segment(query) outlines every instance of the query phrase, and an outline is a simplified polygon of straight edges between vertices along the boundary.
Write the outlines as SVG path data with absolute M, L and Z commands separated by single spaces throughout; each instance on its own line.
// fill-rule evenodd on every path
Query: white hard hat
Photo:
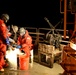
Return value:
M 18 26 L 13 26 L 14 33 L 15 32 L 19 31 L 18 30 Z
M 25 29 L 23 27 L 19 29 L 19 32 L 22 37 L 25 33 Z
M 25 29 L 23 27 L 19 29 L 19 33 L 24 33 L 25 31 Z

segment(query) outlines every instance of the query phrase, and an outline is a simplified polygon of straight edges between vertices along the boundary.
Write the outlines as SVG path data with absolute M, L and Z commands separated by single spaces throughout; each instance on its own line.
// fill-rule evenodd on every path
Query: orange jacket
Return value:
M 0 69 L 2 69 L 5 62 L 4 60 L 4 56 L 6 53 L 6 47 L 5 40 L 7 37 L 6 32 L 7 34 L 7 28 L 3 20 L 0 19 Z
M 3 20 L 0 19 L 0 51 L 4 52 L 5 55 L 6 49 L 6 45 L 7 47 L 6 42 L 5 40 L 8 39 L 6 38 L 10 36 L 8 32 L 7 27 Z
M 27 30 L 26 31 L 26 32 L 24 36 L 23 37 L 19 36 L 18 39 L 17 44 L 22 46 L 23 47 L 19 50 L 24 50 L 24 51 L 29 57 L 30 53 L 30 49 L 31 50 L 33 45 L 32 42 L 32 38 L 29 34 Z
M 0 43 L 5 43 L 5 39 L 7 38 L 7 28 L 3 20 L 0 19 Z
M 5 39 L 6 41 L 7 37 L 11 36 L 10 35 L 8 32 L 6 25 L 3 20 L 0 19 L 0 69 L 2 69 L 5 63 L 4 58 L 5 53 L 6 55 L 6 47 L 7 47 L 6 43 Z

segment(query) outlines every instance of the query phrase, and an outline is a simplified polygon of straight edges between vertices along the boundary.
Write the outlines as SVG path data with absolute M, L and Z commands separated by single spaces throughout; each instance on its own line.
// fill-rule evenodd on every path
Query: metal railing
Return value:
M 35 45 L 39 43 L 39 42 L 43 42 L 44 38 L 44 37 L 48 32 L 49 31 L 53 29 L 47 28 L 39 28 L 27 27 L 23 27 L 28 30 L 30 35 L 32 36 L 33 42 Z M 60 34 L 62 35 L 62 38 L 64 38 L 63 34 L 65 34 L 63 32 L 65 31 L 61 29 L 56 29 L 59 33 Z M 68 32 L 68 30 L 66 30 L 66 34 L 67 33 L 66 39 L 69 39 Z M 63 39 L 62 42 L 68 43 L 69 41 Z

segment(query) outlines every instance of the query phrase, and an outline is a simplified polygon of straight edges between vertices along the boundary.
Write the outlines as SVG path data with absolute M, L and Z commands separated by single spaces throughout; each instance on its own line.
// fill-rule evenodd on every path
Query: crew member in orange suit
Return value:
M 8 39 L 9 35 L 8 37 L 8 32 L 6 24 L 7 23 L 9 19 L 9 15 L 7 14 L 3 14 L 1 15 L 0 24 L 0 71 L 4 71 L 4 68 L 3 68 L 6 64 L 4 58 L 4 57 L 6 53 L 7 44 L 8 46 L 9 44 L 9 40 Z
M 31 50 L 33 46 L 32 42 L 32 38 L 29 34 L 27 30 L 25 30 L 22 26 L 22 29 L 21 27 L 19 31 L 20 35 L 18 38 L 17 44 L 19 45 L 16 47 L 21 49 L 20 50 L 24 51 L 25 54 L 26 52 L 26 56 L 30 57 L 30 50 Z

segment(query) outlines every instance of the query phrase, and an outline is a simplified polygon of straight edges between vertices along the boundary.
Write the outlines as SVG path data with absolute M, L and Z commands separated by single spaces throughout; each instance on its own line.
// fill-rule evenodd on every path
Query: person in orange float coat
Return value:
M 17 44 L 18 44 L 17 48 L 21 48 L 19 49 L 25 52 L 23 53 L 26 53 L 26 56 L 30 57 L 30 50 L 31 50 L 33 46 L 32 42 L 32 38 L 29 34 L 28 31 L 23 28 L 19 28 L 21 29 L 19 30 L 20 36 L 18 38 Z
M 7 27 L 5 23 L 7 23 L 7 22 L 9 19 L 9 15 L 7 14 L 2 14 L 0 21 L 0 71 L 4 71 L 3 67 L 6 65 L 5 60 L 4 62 L 4 57 L 6 53 L 7 44 L 8 46 L 9 44 L 8 36 L 9 38 L 8 33 Z

